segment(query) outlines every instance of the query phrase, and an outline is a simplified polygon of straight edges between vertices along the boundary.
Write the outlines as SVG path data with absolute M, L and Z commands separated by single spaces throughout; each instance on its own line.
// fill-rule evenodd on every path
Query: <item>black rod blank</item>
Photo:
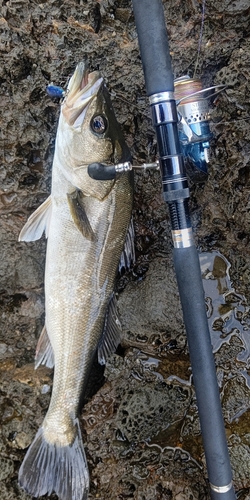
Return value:
M 144 73 L 147 92 L 148 96 L 161 92 L 174 90 L 174 85 L 168 39 L 165 23 L 162 2 L 157 0 L 133 0 L 133 6 L 142 62 Z
M 204 294 L 200 269 L 199 259 L 195 245 L 190 248 L 174 248 L 174 261 L 184 320 L 188 341 L 194 384 L 195 388 L 203 442 L 207 465 L 209 481 L 216 486 L 223 486 L 230 485 L 232 478 L 231 469 L 225 433 L 223 417 L 222 413 L 214 360 L 212 349 L 204 299 Z M 235 494 L 232 486 L 227 493 L 217 493 L 211 489 L 211 498 L 215 500 L 219 498 L 227 500 L 235 500 Z

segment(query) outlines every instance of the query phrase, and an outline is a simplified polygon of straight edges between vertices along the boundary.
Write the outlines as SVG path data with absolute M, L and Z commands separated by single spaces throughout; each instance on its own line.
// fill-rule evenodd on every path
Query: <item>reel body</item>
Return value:
M 202 89 L 202 84 L 200 80 L 185 76 L 175 80 L 174 89 L 175 87 L 175 96 L 179 121 L 178 124 L 179 138 L 181 145 L 183 155 L 188 165 L 188 169 L 189 175 L 197 180 L 204 180 L 208 173 L 209 154 L 210 142 L 213 136 L 210 130 L 209 124 L 210 116 L 209 118 L 208 99 L 211 95 L 207 95 L 208 91 L 214 90 L 215 86 L 208 89 Z

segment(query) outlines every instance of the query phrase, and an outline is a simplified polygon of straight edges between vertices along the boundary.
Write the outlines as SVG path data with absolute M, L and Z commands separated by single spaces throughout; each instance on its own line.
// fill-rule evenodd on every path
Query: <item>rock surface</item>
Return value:
M 60 1 L 3 0 L 0 19 L 1 149 L 0 180 L 0 237 L 2 253 L 0 263 L 0 310 L 1 314 L 0 345 L 0 484 L 2 500 L 28 500 L 28 495 L 17 486 L 17 473 L 24 455 L 45 415 L 49 403 L 53 373 L 47 369 L 32 370 L 36 343 L 44 322 L 43 278 L 46 240 L 28 244 L 17 242 L 19 232 L 30 213 L 45 200 L 50 189 L 51 169 L 59 108 L 44 92 L 50 82 L 64 86 L 77 63 L 87 54 L 92 69 L 99 69 L 104 76 L 111 94 L 117 117 L 121 124 L 136 164 L 156 160 L 156 143 L 147 102 L 131 2 L 127 0 L 78 0 Z M 162 199 L 159 172 L 136 173 L 134 213 L 137 261 L 133 270 L 120 278 L 117 287 L 119 294 L 118 304 L 124 333 L 121 349 L 111 357 L 103 374 L 95 369 L 88 399 L 82 413 L 83 434 L 91 475 L 90 499 L 181 500 L 209 499 L 206 471 L 195 398 L 184 328 L 171 256 L 172 247 L 168 211 Z M 210 105 L 211 127 L 214 134 L 208 180 L 202 184 L 191 183 L 190 209 L 198 248 L 206 257 L 203 275 L 219 382 L 235 484 L 240 500 L 250 500 L 250 411 L 249 353 L 250 253 L 249 247 L 250 227 L 250 148 L 249 141 L 250 123 L 249 78 L 250 37 L 249 33 L 250 9 L 248 1 L 206 0 L 205 22 L 197 73 L 205 86 L 224 83 L 229 87 Z M 193 74 L 196 64 L 202 14 L 200 2 L 164 2 L 174 75 Z

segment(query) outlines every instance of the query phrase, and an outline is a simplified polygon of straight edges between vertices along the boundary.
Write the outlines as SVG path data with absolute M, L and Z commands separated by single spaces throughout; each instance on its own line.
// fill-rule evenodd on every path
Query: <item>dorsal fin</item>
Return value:
M 27 242 L 34 241 L 40 239 L 45 230 L 46 238 L 48 235 L 49 227 L 51 215 L 52 204 L 50 195 L 35 211 L 29 218 L 20 233 L 18 240 Z

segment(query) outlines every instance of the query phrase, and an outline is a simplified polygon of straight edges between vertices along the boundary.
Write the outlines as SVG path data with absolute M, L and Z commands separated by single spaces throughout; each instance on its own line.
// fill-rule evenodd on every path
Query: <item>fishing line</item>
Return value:
M 230 124 L 239 122 L 246 121 L 250 120 L 250 117 L 246 117 L 246 118 L 239 119 L 227 121 L 217 122 L 212 122 L 214 127 L 221 125 L 221 124 L 230 125 Z
M 201 49 L 202 42 L 203 36 L 204 27 L 205 15 L 205 0 L 202 0 L 202 13 L 201 24 L 199 40 L 198 45 L 197 59 L 196 60 L 194 72 L 193 78 L 195 78 L 196 73 L 198 65 Z
M 136 104 L 135 104 L 120 96 L 117 92 L 113 92 L 111 91 L 110 93 L 111 97 L 114 97 L 119 100 L 133 107 L 138 111 L 144 116 L 149 119 L 150 119 L 150 114 L 149 112 L 147 113 L 141 110 L 139 106 Z M 145 102 L 145 109 L 146 107 L 146 100 Z

